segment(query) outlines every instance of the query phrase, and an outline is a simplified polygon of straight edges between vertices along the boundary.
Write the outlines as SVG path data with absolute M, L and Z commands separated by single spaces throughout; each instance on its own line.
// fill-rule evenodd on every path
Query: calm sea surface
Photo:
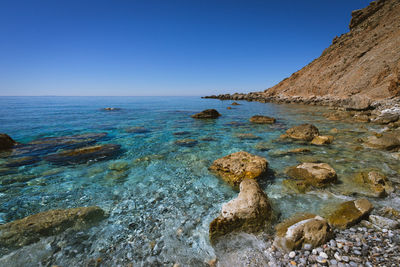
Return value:
M 398 162 L 388 153 L 371 150 L 357 150 L 355 139 L 368 136 L 367 131 L 374 130 L 375 126 L 368 124 L 350 124 L 328 121 L 322 115 L 327 112 L 327 108 L 296 105 L 280 105 L 251 102 L 242 102 L 228 111 L 231 102 L 191 97 L 0 97 L 0 132 L 9 134 L 17 142 L 26 143 L 39 138 L 92 133 L 108 133 L 107 137 L 98 143 L 120 144 L 123 152 L 111 160 L 63 166 L 53 165 L 46 161 L 40 161 L 32 165 L 9 168 L 4 167 L 9 159 L 0 157 L 0 181 L 8 180 L 0 184 L 0 224 L 51 209 L 97 205 L 107 212 L 108 218 L 91 228 L 82 232 L 67 231 L 55 237 L 44 238 L 39 242 L 15 251 L 0 247 L 0 266 L 35 266 L 53 264 L 64 266 L 82 266 L 100 258 L 105 266 L 126 266 L 129 262 L 136 266 L 158 266 L 179 263 L 183 266 L 199 266 L 216 257 L 223 258 L 226 253 L 237 259 L 237 266 L 241 265 L 240 247 L 245 245 L 256 252 L 263 250 L 263 241 L 255 238 L 246 243 L 238 241 L 235 246 L 216 249 L 209 244 L 208 229 L 210 221 L 218 215 L 222 204 L 237 196 L 237 192 L 207 170 L 214 159 L 242 150 L 268 158 L 271 171 L 269 179 L 260 182 L 271 201 L 276 214 L 281 220 L 300 211 L 319 212 L 323 206 L 349 199 L 347 178 L 359 169 L 375 167 L 390 176 L 399 171 Z M 311 158 L 328 163 L 336 170 L 341 183 L 326 191 L 296 194 L 282 186 L 285 168 Z M 306 155 L 281 155 L 281 151 L 307 146 L 303 144 L 274 142 L 287 128 L 302 123 L 311 123 L 317 126 L 322 134 L 328 134 L 333 127 L 339 130 L 332 145 L 324 147 L 308 146 L 313 151 Z M 218 119 L 205 121 L 192 119 L 190 115 L 209 108 L 215 108 L 223 115 Z M 278 118 L 275 125 L 254 125 L 248 122 L 250 117 L 258 114 Z M 199 143 L 192 147 L 177 146 L 174 142 L 184 138 L 196 139 Z M 374 201 L 375 205 L 400 205 L 398 198 L 390 197 L 380 202 Z M 242 140 L 236 137 L 241 133 L 251 133 L 258 136 L 260 140 Z M 126 130 L 133 127 L 143 127 L 149 131 L 143 133 L 130 133 Z M 270 150 L 257 150 L 256 145 L 262 141 Z M 119 111 L 103 111 L 104 107 L 119 107 Z M 116 163 L 124 167 L 119 172 L 112 168 Z M 173 135 L 182 131 L 189 132 L 184 135 Z

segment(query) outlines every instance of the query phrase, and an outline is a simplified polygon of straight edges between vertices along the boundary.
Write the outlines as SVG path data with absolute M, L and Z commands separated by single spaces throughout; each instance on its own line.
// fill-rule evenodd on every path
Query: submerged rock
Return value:
M 271 117 L 259 115 L 255 115 L 250 118 L 250 122 L 260 124 L 272 124 L 276 122 L 276 119 Z
M 262 151 L 266 151 L 272 149 L 274 147 L 271 143 L 267 142 L 259 142 L 253 147 L 256 149 Z
M 180 140 L 176 140 L 175 143 L 176 145 L 190 147 L 195 146 L 198 142 L 197 140 L 193 139 L 182 139 Z
M 94 206 L 90 207 L 83 207 L 61 210 L 52 210 L 32 215 L 0 226 L 0 244 L 4 246 L 19 247 L 36 242 L 42 237 L 54 235 L 59 233 L 69 228 L 73 228 L 78 230 L 86 227 L 104 218 L 104 212 L 101 208 Z
M 180 131 L 178 132 L 174 132 L 173 135 L 178 136 L 186 135 L 190 135 L 192 133 L 188 131 Z
M 373 209 L 373 205 L 366 199 L 357 199 L 359 200 L 349 201 L 342 203 L 327 217 L 328 221 L 332 226 L 343 229 L 354 225 L 361 221 L 362 219 L 366 218 Z
M 237 133 L 239 134 L 234 135 L 238 138 L 242 140 L 256 140 L 261 139 L 260 137 L 255 135 L 251 133 Z
M 384 174 L 374 171 L 363 171 L 365 172 L 360 172 L 355 175 L 354 181 L 359 184 L 363 187 L 370 191 L 370 195 L 374 197 L 384 197 L 394 191 L 394 189 Z
M 214 243 L 221 237 L 229 233 L 237 231 L 254 232 L 262 230 L 272 217 L 272 210 L 267 196 L 261 189 L 256 181 L 251 179 L 245 179 L 240 184 L 240 191 L 238 197 L 230 201 L 222 206 L 221 214 L 211 222 L 209 229 L 209 236 L 212 243 Z
M 6 134 L 2 133 L 0 133 L 0 151 L 3 150 L 11 149 L 16 143 L 11 137 Z
M 107 133 L 89 133 L 85 134 L 73 135 L 53 137 L 48 137 L 37 139 L 27 144 L 19 145 L 15 146 L 12 152 L 12 156 L 41 156 L 56 152 L 61 149 L 70 149 L 82 147 L 94 144 L 99 140 L 105 138 L 107 135 Z
M 21 166 L 30 165 L 40 161 L 40 159 L 39 157 L 29 156 L 23 156 L 25 157 L 13 158 L 11 159 L 6 162 L 5 166 L 8 167 L 17 167 Z
M 227 182 L 233 186 L 237 187 L 245 179 L 256 179 L 266 174 L 268 165 L 268 161 L 264 158 L 259 156 L 253 155 L 247 152 L 242 151 L 233 153 L 222 158 L 215 160 L 211 166 L 210 170 L 214 171 L 220 176 Z
M 314 140 L 312 139 L 320 134 L 318 128 L 311 124 L 301 124 L 303 125 L 296 126 L 291 128 L 286 131 L 286 135 L 291 138 L 294 139 L 308 141 Z
M 329 240 L 333 236 L 333 232 L 327 221 L 323 218 L 319 216 L 312 214 L 297 214 L 281 223 L 276 226 L 276 236 L 274 240 L 274 245 L 286 251 L 290 251 L 300 249 L 306 244 L 311 245 L 311 248 L 320 246 Z
M 213 109 L 208 109 L 196 114 L 195 114 L 191 116 L 192 118 L 201 119 L 215 119 L 222 115 L 220 114 L 219 114 L 217 110 Z
M 280 157 L 295 154 L 299 154 L 311 152 L 311 150 L 307 148 L 295 148 L 297 149 L 285 150 L 281 150 L 273 151 L 268 154 L 271 156 Z
M 308 185 L 320 188 L 320 187 L 324 187 L 330 183 L 337 181 L 337 176 L 335 170 L 329 165 L 325 163 L 303 163 L 294 167 L 290 167 L 287 171 L 287 174 L 293 179 L 303 181 L 307 185 Z
M 140 126 L 138 127 L 132 127 L 125 129 L 125 132 L 130 133 L 146 133 L 150 132 L 150 130 L 146 128 Z
M 63 165 L 70 164 L 76 164 L 85 163 L 92 160 L 96 161 L 109 159 L 113 157 L 119 153 L 121 146 L 117 144 L 106 144 L 102 145 L 98 145 L 64 151 L 44 157 L 44 159 L 52 163 L 57 164 Z
M 312 139 L 311 144 L 318 145 L 322 145 L 331 144 L 333 142 L 334 138 L 333 136 L 317 136 Z
M 372 136 L 368 137 L 365 141 L 365 145 L 372 148 L 386 150 L 396 150 L 400 148 L 400 140 L 398 136 L 394 134 L 390 133 L 384 133 L 376 136 Z
M 240 104 L 236 102 L 232 102 L 234 103 L 231 103 L 231 105 L 240 105 Z

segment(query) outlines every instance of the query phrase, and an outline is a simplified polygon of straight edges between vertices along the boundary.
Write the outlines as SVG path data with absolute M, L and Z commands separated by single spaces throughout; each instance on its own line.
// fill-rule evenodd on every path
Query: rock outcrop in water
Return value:
M 357 183 L 366 189 L 369 194 L 367 195 L 374 197 L 384 197 L 393 192 L 394 190 L 390 182 L 386 177 L 385 175 L 379 172 L 375 171 L 364 171 L 356 174 L 354 179 L 356 183 Z
M 211 166 L 210 165 L 210 170 L 215 172 L 231 185 L 237 188 L 244 179 L 256 179 L 266 174 L 268 166 L 268 162 L 265 158 L 248 153 L 248 152 L 241 151 L 239 152 L 233 153 L 222 158 L 215 160 Z
M 276 119 L 271 117 L 259 115 L 255 115 L 250 118 L 250 122 L 260 124 L 272 124 L 276 122 Z
M 321 188 L 326 186 L 331 183 L 336 182 L 337 176 L 335 170 L 329 165 L 325 163 L 303 163 L 294 167 L 290 167 L 287 171 L 287 175 L 293 179 L 291 180 L 286 180 L 285 184 L 290 185 L 294 183 L 298 186 L 298 191 L 306 191 L 308 187 L 312 187 Z
M 11 149 L 16 143 L 11 137 L 6 134 L 2 133 L 0 133 L 0 151 L 3 150 Z
M 221 214 L 210 223 L 209 234 L 211 242 L 215 242 L 219 238 L 229 233 L 236 231 L 255 232 L 263 229 L 267 223 L 272 219 L 272 210 L 267 196 L 258 185 L 257 181 L 250 179 L 245 179 L 240 184 L 240 192 L 237 198 L 230 201 L 222 206 Z
M 366 199 L 357 199 L 359 200 L 345 202 L 339 205 L 327 218 L 330 224 L 335 227 L 343 229 L 354 225 L 361 221 L 362 219 L 366 218 L 373 209 L 373 205 Z
M 214 109 L 208 109 L 196 114 L 195 114 L 191 116 L 192 118 L 201 119 L 215 119 L 222 115 L 218 112 L 218 111 Z
M 276 226 L 276 236 L 274 241 L 274 245 L 284 250 L 289 251 L 293 250 L 300 249 L 305 245 L 309 245 L 310 248 L 319 246 L 323 244 L 329 240 L 333 236 L 333 232 L 327 221 L 323 218 L 314 214 L 297 214 L 292 217 L 286 220 Z
M 84 207 L 61 210 L 52 210 L 32 215 L 0 226 L 0 245 L 6 246 L 19 247 L 33 243 L 39 240 L 40 238 L 57 234 L 69 228 L 73 228 L 77 230 L 82 229 L 93 223 L 94 223 L 104 218 L 104 211 L 98 207 L 94 206 L 90 207 Z
M 312 141 L 315 137 L 319 135 L 319 131 L 318 128 L 311 124 L 301 124 L 303 125 L 296 126 L 291 128 L 286 131 L 286 135 L 290 138 L 300 140 L 308 141 Z
M 271 88 L 264 91 L 245 94 L 210 96 L 212 98 L 268 102 L 317 104 L 341 106 L 356 110 L 362 110 L 370 108 L 372 101 L 379 100 L 400 96 L 400 28 L 398 23 L 400 19 L 400 2 L 396 0 L 378 0 L 372 2 L 364 9 L 353 11 L 349 32 L 334 38 L 331 45 L 323 51 L 320 57 Z

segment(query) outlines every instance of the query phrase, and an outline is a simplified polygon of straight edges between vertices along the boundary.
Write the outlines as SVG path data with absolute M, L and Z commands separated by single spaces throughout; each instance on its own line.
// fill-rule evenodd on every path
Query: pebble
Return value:
M 304 250 L 311 250 L 312 249 L 312 245 L 310 244 L 304 244 L 303 247 Z
M 327 262 L 327 259 L 320 256 L 317 256 L 316 261 L 319 263 L 323 264 Z
M 347 256 L 342 256 L 342 260 L 346 262 L 349 262 L 349 257 Z
M 330 260 L 330 264 L 333 265 L 337 265 L 338 263 L 335 259 L 331 259 L 333 260 Z
M 296 252 L 292 251 L 289 253 L 289 258 L 294 258 L 296 256 Z
M 329 258 L 327 254 L 324 252 L 320 252 L 319 255 L 321 257 L 327 259 Z
M 342 257 L 338 254 L 340 253 L 335 253 L 334 256 L 336 260 L 340 262 L 341 260 L 342 262 Z

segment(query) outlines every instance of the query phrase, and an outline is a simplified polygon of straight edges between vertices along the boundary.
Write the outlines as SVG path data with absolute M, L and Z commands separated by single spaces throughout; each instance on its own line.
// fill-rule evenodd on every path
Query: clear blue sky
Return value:
M 352 10 L 368 6 L 369 0 L 308 0 L 304 1 L 292 0 L 259 1 L 255 0 L 146 0 L 94 1 L 76 0 L 0 0 L 0 95 L 202 95 L 263 90 L 275 84 L 319 56 L 335 36 L 347 32 Z

